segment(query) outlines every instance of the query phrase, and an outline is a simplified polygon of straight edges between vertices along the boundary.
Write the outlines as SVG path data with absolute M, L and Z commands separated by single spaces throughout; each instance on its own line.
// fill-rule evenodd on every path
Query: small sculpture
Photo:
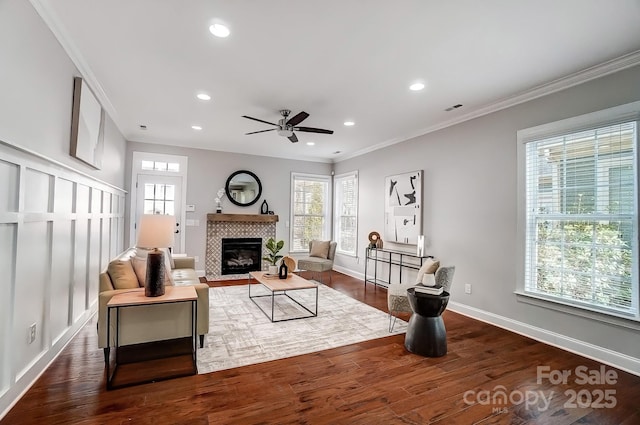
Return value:
M 217 197 L 215 198 L 216 206 L 216 213 L 222 213 L 222 207 L 221 202 L 225 194 L 225 192 L 224 188 L 220 188 L 217 193 Z

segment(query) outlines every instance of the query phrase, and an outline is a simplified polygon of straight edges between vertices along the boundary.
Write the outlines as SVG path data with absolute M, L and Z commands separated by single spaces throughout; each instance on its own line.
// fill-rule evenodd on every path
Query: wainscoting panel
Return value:
M 17 380 L 23 375 L 31 362 L 40 355 L 44 348 L 43 336 L 45 303 L 45 288 L 49 283 L 50 245 L 50 222 L 44 221 L 37 221 L 33 222 L 26 222 L 19 226 L 15 294 L 14 304 L 19 307 L 13 319 L 13 337 L 11 338 L 14 356 L 13 368 L 17 373 Z M 29 328 L 32 324 L 36 326 L 35 340 L 29 342 Z
M 71 308 L 70 301 L 72 297 L 73 222 L 70 220 L 59 220 L 54 223 L 53 232 L 53 240 L 51 284 L 50 328 L 52 339 L 54 342 L 61 338 L 72 323 Z
M 0 273 L 3 277 L 0 281 L 0 293 L 4 294 L 0 299 L 0 341 L 9 341 L 11 333 L 12 323 L 11 319 L 13 310 L 12 300 L 11 296 L 15 280 L 15 268 L 17 223 L 0 223 L 0 253 Z M 0 347 L 0 395 L 6 391 L 10 384 L 11 371 L 9 357 L 11 350 L 11 344 L 7 343 L 3 343 Z
M 77 321 L 85 310 L 87 294 L 87 282 L 88 258 L 89 256 L 88 231 L 89 220 L 78 218 L 75 223 L 74 261 L 73 299 L 73 322 Z
M 125 191 L 35 153 L 0 141 L 0 255 L 0 379 L 0 417 L 35 380 L 75 334 L 96 311 L 99 286 L 99 271 L 113 257 L 123 250 Z M 31 335 L 30 328 L 35 324 L 35 334 Z

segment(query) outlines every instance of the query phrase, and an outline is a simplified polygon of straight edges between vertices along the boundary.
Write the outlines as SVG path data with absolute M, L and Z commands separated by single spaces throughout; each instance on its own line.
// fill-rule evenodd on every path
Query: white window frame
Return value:
M 344 255 L 356 257 L 358 250 L 358 209 L 359 197 L 358 174 L 358 170 L 334 176 L 333 188 L 334 198 L 334 228 L 333 239 L 337 242 L 336 251 L 338 253 Z M 354 180 L 355 201 L 354 214 L 346 216 L 355 218 L 355 226 L 353 238 L 353 251 L 345 250 L 341 245 L 342 236 L 340 226 L 342 214 L 343 199 L 339 198 L 339 184 L 347 180 Z
M 331 239 L 332 219 L 331 213 L 332 209 L 332 192 L 331 175 L 309 174 L 307 173 L 291 172 L 290 195 L 290 214 L 291 220 L 290 224 L 289 245 L 291 253 L 301 253 L 308 252 L 308 247 L 304 247 L 301 249 L 294 249 L 294 237 L 295 215 L 294 211 L 295 191 L 295 184 L 296 180 L 306 180 L 317 181 L 325 183 L 325 190 L 324 197 L 326 201 L 323 207 L 322 215 L 324 219 L 324 224 L 322 230 L 322 234 L 321 239 L 326 240 Z
M 640 317 L 638 305 L 640 298 L 640 289 L 638 281 L 638 259 L 639 245 L 638 225 L 635 226 L 632 241 L 632 309 L 627 313 L 594 305 L 565 299 L 527 290 L 527 234 L 533 231 L 527 218 L 526 203 L 527 190 L 526 172 L 527 168 L 526 157 L 527 144 L 538 140 L 636 120 L 636 132 L 634 166 L 636 171 L 635 178 L 635 191 L 634 222 L 638 224 L 638 206 L 640 202 L 638 195 L 640 184 L 640 165 L 638 161 L 640 122 L 640 101 L 588 114 L 518 131 L 517 136 L 518 181 L 517 210 L 518 263 L 516 292 L 521 301 L 568 313 L 629 327 L 637 328 Z

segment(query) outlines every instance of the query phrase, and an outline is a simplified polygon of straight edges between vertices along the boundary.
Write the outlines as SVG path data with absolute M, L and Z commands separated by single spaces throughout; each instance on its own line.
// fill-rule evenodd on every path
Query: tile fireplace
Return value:
M 276 224 L 278 220 L 278 215 L 248 214 L 231 214 L 215 213 L 207 215 L 207 227 L 205 273 L 208 280 L 212 281 L 221 280 L 233 280 L 246 279 L 250 270 L 267 270 L 267 264 L 260 259 L 267 254 L 264 247 L 264 242 L 270 237 L 276 237 Z M 224 249 L 223 244 L 224 239 L 236 246 L 231 246 L 223 256 Z M 253 248 L 253 254 L 249 254 L 245 240 L 252 240 Z M 248 270 L 249 266 L 254 268 Z

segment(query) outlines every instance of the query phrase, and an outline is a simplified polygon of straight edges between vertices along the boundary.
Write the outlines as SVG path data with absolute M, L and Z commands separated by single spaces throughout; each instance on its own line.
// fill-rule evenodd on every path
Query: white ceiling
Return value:
M 431 131 L 618 68 L 640 63 L 640 0 L 394 0 L 236 0 L 232 1 L 194 0 L 30 0 L 63 45 L 127 140 L 289 158 L 336 161 Z M 297 133 L 300 143 L 294 144 L 272 132 L 247 136 L 243 134 L 272 127 L 240 117 L 246 115 L 277 123 L 282 108 L 311 114 L 301 125 L 335 130 L 333 135 Z M 214 37 L 207 29 L 212 22 L 224 22 L 232 32 L 226 40 Z M 416 80 L 424 80 L 426 89 L 413 93 L 407 87 Z M 207 103 L 194 98 L 199 91 L 209 93 L 213 99 Z M 622 59 L 601 68 L 585 70 L 627 55 Z M 458 103 L 465 105 L 448 113 L 443 110 Z M 344 127 L 345 120 L 355 120 L 356 126 Z M 190 129 L 193 124 L 204 127 L 200 132 Z

